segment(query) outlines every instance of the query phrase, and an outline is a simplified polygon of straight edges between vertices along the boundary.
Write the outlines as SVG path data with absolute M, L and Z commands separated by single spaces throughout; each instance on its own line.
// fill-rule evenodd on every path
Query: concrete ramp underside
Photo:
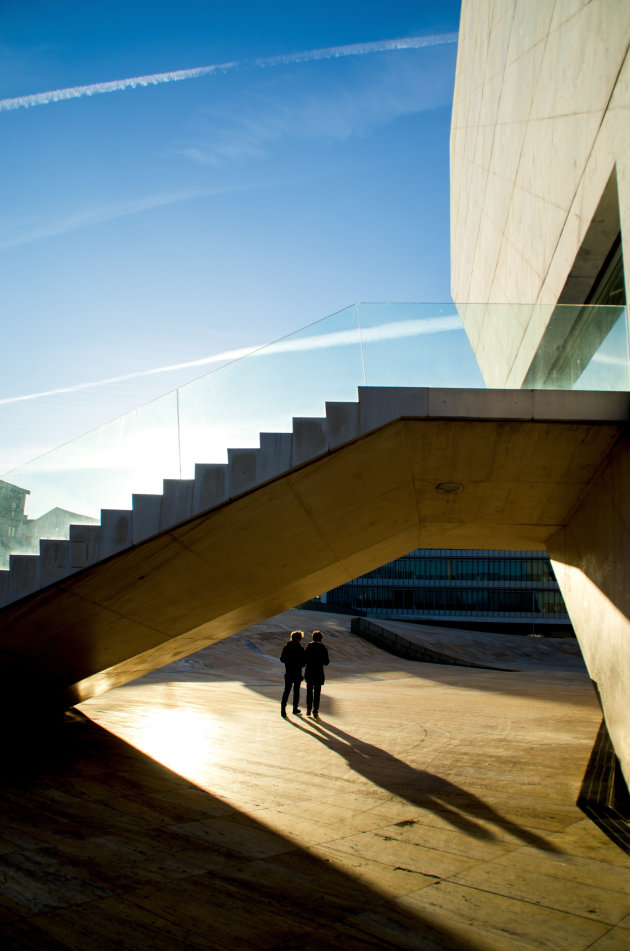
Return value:
M 544 549 L 546 541 L 566 523 L 623 434 L 628 412 L 628 395 L 507 391 L 441 391 L 360 389 L 358 404 L 327 404 L 328 440 L 299 464 L 212 507 L 9 605 L 0 611 L 0 656 L 4 685 L 11 685 L 15 695 L 68 705 L 145 673 L 300 603 L 418 547 Z

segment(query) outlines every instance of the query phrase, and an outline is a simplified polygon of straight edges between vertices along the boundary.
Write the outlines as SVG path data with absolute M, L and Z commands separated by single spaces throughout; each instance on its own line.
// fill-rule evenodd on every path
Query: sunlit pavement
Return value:
M 212 647 L 196 657 L 85 703 L 27 757 L 10 756 L 3 781 L 0 820 L 0 926 L 4 947 L 93 949 L 250 948 L 307 949 L 323 948 L 560 949 L 630 949 L 630 860 L 574 805 L 601 717 L 586 673 L 574 665 L 509 673 L 401 661 L 351 637 L 335 619 L 293 612 Z M 279 717 L 282 669 L 276 657 L 293 626 L 322 627 L 331 653 L 330 675 L 324 687 L 320 723 L 303 716 Z

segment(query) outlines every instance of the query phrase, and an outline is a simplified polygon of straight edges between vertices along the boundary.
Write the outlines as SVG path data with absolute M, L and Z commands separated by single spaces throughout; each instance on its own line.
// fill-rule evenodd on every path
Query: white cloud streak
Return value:
M 83 390 L 173 371 L 216 363 L 226 363 L 238 359 L 251 353 L 255 348 L 249 347 L 224 352 L 196 360 L 164 366 L 147 370 L 136 371 L 118 376 L 47 390 L 19 396 L 0 398 L 0 405 L 27 401 L 57 395 L 78 392 Z
M 174 71 L 158 73 L 60 89 L 0 100 L 0 113 L 102 94 L 187 80 L 249 67 L 263 68 L 387 52 L 414 49 L 456 43 L 458 34 L 452 32 L 427 36 L 416 36 L 317 49 L 247 61 L 235 61 Z
M 168 193 L 150 196 L 143 198 L 117 202 L 68 215 L 47 225 L 20 233 L 15 233 L 3 240 L 0 236 L 0 251 L 7 250 L 44 239 L 64 234 L 87 227 L 182 202 L 256 188 L 255 183 L 231 186 L 220 186 L 215 188 Z M 20 227 L 7 219 L 5 223 L 5 230 L 10 229 L 14 232 Z
M 295 64 L 314 61 L 377 53 L 420 48 L 453 43 L 457 42 L 458 33 L 452 32 L 427 36 L 417 36 L 404 38 L 338 46 L 312 50 L 255 60 L 253 65 L 260 67 Z
M 217 363 L 226 364 L 247 356 L 257 357 L 272 356 L 282 353 L 303 352 L 349 345 L 356 345 L 395 339 L 463 330 L 459 316 L 453 315 L 394 322 L 361 329 L 352 329 L 294 339 L 286 338 L 267 346 L 253 346 L 226 351 L 192 361 L 183 362 L 146 370 L 142 370 L 122 375 L 19 396 L 0 398 L 0 405 L 10 404 L 63 394 L 67 394 L 144 377 Z

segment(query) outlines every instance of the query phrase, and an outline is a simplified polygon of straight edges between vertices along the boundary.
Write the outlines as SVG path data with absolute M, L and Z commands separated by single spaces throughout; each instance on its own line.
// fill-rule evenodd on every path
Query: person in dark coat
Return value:
M 305 677 L 307 684 L 307 715 L 311 717 L 311 711 L 314 718 L 318 718 L 320 701 L 321 687 L 325 681 L 324 667 L 329 664 L 329 657 L 328 650 L 322 642 L 322 632 L 313 630 L 311 642 L 307 646 L 305 651 L 306 659 Z
M 280 658 L 281 662 L 285 664 L 285 687 L 281 702 L 281 715 L 286 718 L 286 704 L 292 688 L 293 690 L 293 714 L 300 714 L 299 703 L 299 695 L 302 678 L 302 669 L 306 662 L 306 652 L 301 642 L 304 632 L 297 630 L 290 634 L 291 639 L 283 648 Z

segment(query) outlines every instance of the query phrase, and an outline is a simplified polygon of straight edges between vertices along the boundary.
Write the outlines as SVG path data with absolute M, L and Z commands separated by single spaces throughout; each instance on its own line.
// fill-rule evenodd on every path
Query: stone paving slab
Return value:
M 455 951 L 509 951 L 532 948 L 554 951 L 613 951 L 630 946 L 630 861 L 575 805 L 601 716 L 588 677 L 577 668 L 514 673 L 426 665 L 394 658 L 350 636 L 341 619 L 290 612 L 198 655 L 88 702 L 50 734 L 15 743 L 8 752 L 0 782 L 0 929 L 5 947 L 81 951 L 189 949 L 309 951 L 326 947 Z M 332 652 L 320 722 L 279 715 L 280 648 L 297 621 L 306 629 L 322 628 Z

